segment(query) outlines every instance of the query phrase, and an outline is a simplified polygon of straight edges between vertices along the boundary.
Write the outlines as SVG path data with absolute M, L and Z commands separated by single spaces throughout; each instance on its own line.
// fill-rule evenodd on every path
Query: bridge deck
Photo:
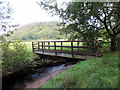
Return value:
M 68 53 L 70 54 L 66 53 L 57 53 L 57 54 L 56 56 L 55 52 L 47 52 L 35 51 L 36 54 L 46 55 L 55 56 L 67 57 L 72 58 L 80 59 L 84 59 L 95 58 L 95 56 L 85 55 L 76 55 L 72 56 L 72 54 Z

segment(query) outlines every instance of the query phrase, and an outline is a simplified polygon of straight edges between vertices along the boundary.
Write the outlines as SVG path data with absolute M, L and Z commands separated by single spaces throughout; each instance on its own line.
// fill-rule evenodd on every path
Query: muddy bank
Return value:
M 74 65 L 65 66 L 65 64 L 64 64 L 53 68 L 50 68 L 52 69 L 47 71 L 50 73 L 45 73 L 47 74 L 43 77 L 41 77 L 35 80 L 35 81 L 28 84 L 23 88 L 38 88 L 43 85 L 49 80 L 54 77 L 58 75 L 64 71 L 68 69 Z

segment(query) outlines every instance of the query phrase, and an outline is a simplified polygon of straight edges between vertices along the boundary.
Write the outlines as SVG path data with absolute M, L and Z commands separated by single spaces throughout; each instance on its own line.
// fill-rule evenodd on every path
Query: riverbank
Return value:
M 60 74 L 66 70 L 71 69 L 69 68 L 73 66 L 74 65 L 65 66 L 65 64 L 63 64 L 58 66 L 52 67 L 50 67 L 47 72 L 48 73 L 45 72 L 44 74 L 47 74 L 43 77 L 41 77 L 34 81 L 35 82 L 30 83 L 24 87 L 27 88 L 38 88 L 46 83 L 47 81 Z M 50 70 L 50 68 L 51 68 L 51 69 Z
M 104 57 L 90 59 L 82 62 L 77 63 L 77 64 L 68 70 L 62 73 L 58 76 L 54 77 L 53 79 L 48 81 L 47 83 L 40 87 L 40 89 L 43 88 L 118 88 L 118 82 L 119 78 L 118 75 L 119 77 L 118 71 L 119 73 L 118 64 L 118 52 L 111 52 L 113 53 L 108 53 L 103 56 Z
M 35 68 L 31 70 L 29 69 L 30 70 L 21 71 L 11 74 L 7 76 L 2 79 L 3 80 L 2 85 L 3 89 L 7 89 L 5 90 L 9 89 L 11 90 L 15 88 L 29 88 L 27 87 L 31 88 L 30 87 L 32 88 L 37 87 L 37 88 L 41 85 L 42 85 L 48 80 L 53 77 L 51 77 L 51 75 L 54 76 L 58 75 L 58 74 L 65 70 L 70 66 L 77 63 L 79 61 L 77 60 L 66 60 L 58 58 L 49 57 L 45 57 L 40 59 L 34 60 L 39 64 L 35 64 L 38 66 L 33 67 Z M 38 83 L 36 82 L 40 83 L 40 85 L 35 83 Z M 42 83 L 41 81 L 42 79 Z

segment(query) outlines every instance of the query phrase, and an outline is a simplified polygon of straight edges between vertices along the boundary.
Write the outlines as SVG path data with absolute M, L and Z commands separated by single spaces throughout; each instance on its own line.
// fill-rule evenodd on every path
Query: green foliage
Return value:
M 2 63 L 3 75 L 7 75 L 5 74 L 16 72 L 16 71 L 29 69 L 34 67 L 35 62 L 32 60 L 36 57 L 38 57 L 33 53 L 28 51 L 26 47 L 26 45 L 21 42 L 17 42 L 11 43 L 7 41 L 3 40 L 1 44 L 2 46 Z
M 94 40 L 97 38 L 95 37 L 100 37 L 101 35 L 101 33 L 99 27 L 101 27 L 101 26 L 96 24 L 96 22 L 99 23 L 99 20 L 96 20 L 94 16 L 98 14 L 98 9 L 101 9 L 103 4 L 105 3 L 98 3 L 92 2 L 88 3 L 80 2 L 74 2 L 62 3 L 62 5 L 57 4 L 57 2 L 53 1 L 55 2 L 49 2 L 49 0 L 46 0 L 39 2 L 39 5 L 44 8 L 43 9 L 53 12 L 53 16 L 54 14 L 59 16 L 63 20 L 61 24 L 62 25 L 65 27 L 61 29 L 61 32 L 66 34 L 69 35 L 70 40 L 71 39 L 81 39 L 90 40 Z M 67 7 L 65 8 L 61 7 L 63 6 Z
M 53 2 L 49 2 L 49 0 L 45 0 L 37 3 L 44 9 L 50 11 L 53 15 L 57 15 L 63 20 L 61 24 L 62 25 L 65 27 L 60 31 L 62 32 L 69 36 L 69 38 L 73 40 L 78 39 L 78 40 L 81 39 L 91 41 L 95 40 L 100 37 L 104 38 L 105 39 L 111 39 L 111 50 L 114 51 L 117 49 L 117 43 L 116 45 L 117 40 L 115 39 L 118 33 L 119 35 L 120 31 L 120 25 L 119 21 L 120 15 L 118 14 L 120 9 L 119 4 L 120 2 L 69 2 L 65 2 L 60 5 L 55 1 Z M 63 7 L 64 5 L 64 9 Z
M 107 54 L 103 57 L 94 59 L 94 58 L 90 60 L 84 61 L 79 62 L 78 64 L 70 68 L 70 70 L 68 70 L 60 74 L 60 75 L 53 78 L 40 88 L 40 89 L 43 88 L 118 88 L 118 71 L 119 73 L 118 66 L 118 53 L 116 52 L 114 53 L 109 53 Z
M 59 30 L 58 32 L 59 26 L 56 25 L 60 23 L 58 22 L 41 22 L 39 23 L 34 23 L 22 26 L 19 28 L 17 29 L 19 30 L 14 31 L 14 33 L 10 36 L 7 38 L 10 40 L 31 40 L 46 39 L 59 39 L 63 38 L 61 34 L 60 36 Z
M 13 25 L 11 24 L 12 20 L 12 17 L 11 16 L 13 12 L 13 9 L 10 4 L 9 1 L 1 0 L 0 1 L 0 35 L 8 36 L 12 33 L 11 28 L 14 28 L 18 26 L 19 25 Z

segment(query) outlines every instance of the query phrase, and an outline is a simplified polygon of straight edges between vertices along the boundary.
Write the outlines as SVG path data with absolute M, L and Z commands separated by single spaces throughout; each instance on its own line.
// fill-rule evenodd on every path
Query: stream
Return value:
M 5 87 L 4 85 L 3 89 L 6 88 L 4 89 L 8 90 L 9 87 L 9 90 L 11 89 L 11 90 L 15 88 L 22 88 L 20 89 L 25 88 L 30 88 L 29 86 L 33 85 L 33 86 L 32 88 L 39 87 L 37 86 L 34 87 L 34 84 L 34 83 L 39 82 L 39 83 L 43 82 L 41 83 L 48 81 L 46 80 L 47 81 L 41 79 L 45 79 L 44 78 L 44 77 L 49 76 L 49 78 L 46 78 L 49 80 L 51 78 L 55 76 L 54 75 L 51 77 L 50 78 L 50 74 L 54 73 L 58 71 L 61 71 L 62 72 L 68 69 L 75 64 L 70 64 L 66 63 L 68 64 L 63 64 L 56 66 L 49 67 L 45 68 L 42 68 L 36 69 L 34 73 L 29 74 L 23 78 L 14 82 L 11 81 L 11 83 Z M 43 81 L 39 81 L 41 80 Z

